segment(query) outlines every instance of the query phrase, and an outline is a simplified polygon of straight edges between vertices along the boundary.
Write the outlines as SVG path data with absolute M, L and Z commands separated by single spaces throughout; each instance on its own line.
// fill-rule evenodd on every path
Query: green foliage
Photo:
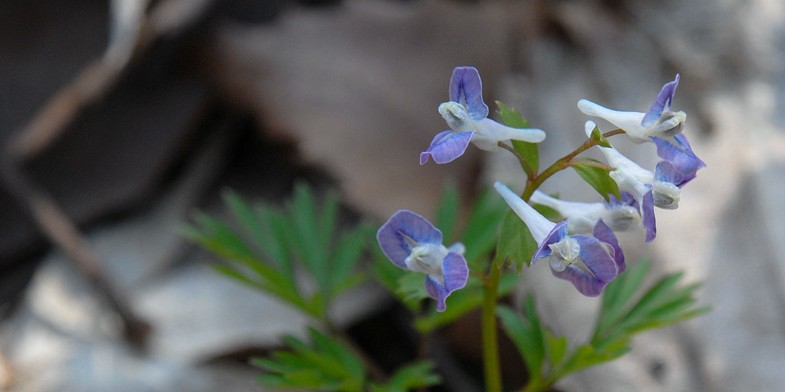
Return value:
M 442 195 L 437 210 L 436 215 L 435 226 L 441 230 L 444 243 L 452 243 L 456 241 L 455 234 L 455 229 L 458 223 L 458 218 L 460 210 L 460 199 L 457 188 L 452 184 L 448 184 L 443 187 Z
M 466 227 L 461 236 L 461 242 L 466 246 L 466 252 L 465 256 L 469 264 L 470 269 L 477 271 L 485 269 L 490 255 L 496 246 L 499 226 L 508 210 L 507 206 L 501 198 L 494 192 L 488 189 L 481 193 L 471 209 Z
M 707 307 L 697 307 L 694 295 L 698 285 L 677 286 L 683 276 L 679 273 L 666 275 L 648 288 L 641 286 L 649 268 L 649 262 L 640 262 L 634 268 L 622 274 L 605 289 L 595 331 L 589 342 L 569 351 L 567 337 L 557 336 L 540 320 L 536 310 L 534 295 L 526 296 L 522 314 L 506 307 L 496 309 L 503 329 L 515 344 L 522 356 L 531 378 L 524 391 L 546 391 L 554 382 L 568 374 L 620 357 L 630 350 L 629 344 L 635 334 L 645 330 L 662 327 L 694 317 L 707 311 Z
M 286 348 L 275 352 L 267 358 L 253 358 L 250 363 L 266 371 L 260 378 L 261 384 L 273 388 L 355 392 L 365 391 L 382 392 L 404 392 L 416 388 L 423 388 L 437 384 L 440 380 L 438 375 L 434 373 L 433 364 L 427 361 L 416 362 L 400 369 L 385 382 L 372 382 L 368 380 L 363 362 L 351 349 L 340 341 L 322 333 L 315 329 L 309 328 L 310 344 L 289 335 L 283 338 Z
M 599 161 L 589 158 L 579 158 L 572 161 L 570 165 L 578 174 L 582 178 L 607 200 L 609 200 L 609 195 L 613 195 L 620 199 L 621 195 L 617 184 L 609 175 L 611 169 Z
M 308 333 L 313 344 L 309 345 L 294 337 L 289 336 L 282 338 L 289 349 L 275 352 L 267 358 L 256 358 L 251 361 L 252 364 L 265 370 L 265 374 L 260 377 L 260 381 L 266 386 L 274 388 L 288 388 L 309 389 L 325 391 L 334 391 L 359 392 L 365 390 L 366 376 L 363 363 L 352 351 L 337 340 L 324 335 L 315 329 L 311 328 Z
M 671 273 L 658 280 L 646 291 L 638 290 L 650 267 L 649 261 L 642 261 L 606 287 L 592 341 L 595 346 L 602 348 L 613 344 L 621 336 L 629 336 L 645 330 L 667 326 L 709 312 L 709 307 L 696 307 L 695 292 L 700 284 L 679 286 L 683 273 Z
M 522 160 L 521 165 L 524 171 L 528 173 L 532 173 L 536 174 L 539 169 L 539 161 L 538 144 L 515 140 L 511 140 L 513 148 Z M 499 101 L 495 101 L 499 108 L 498 112 L 504 124 L 514 128 L 530 128 L 529 122 L 516 110 L 507 106 Z
M 501 322 L 502 328 L 508 336 L 515 344 L 521 354 L 529 373 L 530 383 L 538 382 L 542 377 L 544 362 L 546 358 L 543 327 L 536 312 L 533 295 L 529 295 L 526 299 L 524 309 L 524 318 L 520 317 L 515 311 L 507 307 L 497 307 L 497 314 Z
M 216 270 L 236 280 L 275 296 L 306 313 L 324 319 L 331 300 L 344 291 L 360 282 L 362 278 L 356 267 L 368 243 L 371 231 L 368 226 L 363 225 L 341 232 L 338 217 L 339 208 L 338 197 L 335 192 L 329 192 L 319 207 L 314 195 L 306 184 L 297 184 L 293 197 L 286 209 L 276 209 L 264 204 L 253 207 L 233 192 L 224 193 L 224 200 L 238 228 L 231 227 L 205 214 L 196 214 L 193 225 L 184 229 L 184 233 L 187 237 L 219 255 L 226 262 L 216 265 Z M 299 286 L 296 274 L 298 270 L 304 271 L 309 279 L 315 283 L 316 289 L 308 291 Z M 303 268 L 295 268 L 298 263 Z
M 498 242 L 494 259 L 497 266 L 501 266 L 507 262 L 513 263 L 519 272 L 524 263 L 529 266 L 533 255 L 536 250 L 538 245 L 521 219 L 513 211 L 507 211 L 501 227 L 501 232 L 498 238 Z
M 483 297 L 483 285 L 481 279 L 471 276 L 465 288 L 453 292 L 447 300 L 447 309 L 443 312 L 432 311 L 415 319 L 415 328 L 422 333 L 426 333 L 447 325 L 469 312 L 481 306 Z M 499 297 L 512 293 L 518 282 L 518 276 L 514 274 L 503 274 L 499 283 L 497 291 Z M 420 283 L 422 287 L 422 279 Z
M 433 364 L 428 361 L 420 361 L 404 367 L 396 372 L 387 383 L 380 385 L 371 384 L 370 392 L 404 392 L 419 388 L 424 388 L 438 384 L 440 381 L 440 377 L 434 373 Z

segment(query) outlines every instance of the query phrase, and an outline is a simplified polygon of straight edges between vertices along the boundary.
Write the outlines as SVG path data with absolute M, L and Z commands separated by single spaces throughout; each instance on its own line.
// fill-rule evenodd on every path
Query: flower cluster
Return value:
M 578 102 L 578 108 L 585 114 L 601 118 L 622 129 L 633 141 L 641 143 L 650 142 L 655 143 L 658 156 L 662 159 L 656 166 L 654 172 L 643 168 L 610 146 L 599 147 L 612 170 L 609 175 L 617 184 L 622 193 L 630 196 L 639 207 L 646 235 L 646 242 L 652 241 L 656 236 L 656 222 L 654 214 L 654 207 L 666 209 L 677 209 L 680 198 L 681 188 L 695 178 L 697 171 L 706 166 L 692 150 L 686 137 L 682 132 L 686 114 L 682 111 L 672 112 L 670 108 L 679 80 L 678 74 L 675 80 L 664 85 L 648 112 L 619 111 L 606 108 L 590 101 L 583 99 Z M 593 122 L 588 121 L 584 127 L 588 137 L 596 126 Z
M 568 235 L 568 220 L 557 223 L 551 222 L 503 184 L 496 182 L 495 188 L 515 213 L 527 226 L 538 247 L 532 258 L 532 264 L 541 259 L 547 259 L 554 276 L 570 281 L 579 292 L 587 296 L 598 296 L 604 287 L 626 268 L 623 253 L 613 232 L 599 217 L 592 226 L 591 235 L 578 234 Z
M 550 221 L 504 184 L 496 182 L 494 187 L 511 209 L 524 223 L 538 246 L 531 259 L 531 266 L 541 259 L 547 261 L 554 276 L 571 282 L 578 291 L 587 296 L 597 296 L 626 266 L 622 250 L 614 233 L 640 227 L 644 229 L 646 242 L 652 241 L 656 235 L 654 208 L 674 209 L 678 207 L 681 188 L 695 177 L 698 170 L 706 166 L 694 153 L 683 131 L 686 113 L 671 111 L 671 105 L 679 80 L 678 74 L 673 81 L 665 84 L 647 112 L 620 111 L 607 108 L 584 99 L 578 101 L 578 107 L 584 114 L 608 121 L 637 143 L 653 143 L 661 160 L 651 172 L 615 150 L 609 143 L 595 143 L 606 158 L 609 176 L 618 186 L 621 198 L 609 194 L 607 202 L 583 203 L 560 200 L 533 189 L 529 190 L 530 202 L 547 206 L 555 210 L 565 219 L 559 222 Z M 535 128 L 518 129 L 509 127 L 488 118 L 489 110 L 482 97 L 482 85 L 478 71 L 473 67 L 457 67 L 453 72 L 449 88 L 449 101 L 439 105 L 438 110 L 450 128 L 437 134 L 428 148 L 420 154 L 420 165 L 426 164 L 431 159 L 438 164 L 448 163 L 462 156 L 470 143 L 483 150 L 494 151 L 512 140 L 534 143 L 545 141 L 545 132 Z M 466 261 L 463 257 L 463 245 L 459 243 L 448 248 L 443 245 L 441 232 L 423 217 L 411 211 L 399 210 L 378 230 L 377 239 L 385 255 L 398 267 L 427 274 L 425 285 L 427 293 L 437 300 L 437 311 L 443 311 L 446 306 L 445 300 L 452 292 L 465 286 L 469 273 Z M 591 139 L 597 125 L 589 120 L 585 125 L 585 132 Z

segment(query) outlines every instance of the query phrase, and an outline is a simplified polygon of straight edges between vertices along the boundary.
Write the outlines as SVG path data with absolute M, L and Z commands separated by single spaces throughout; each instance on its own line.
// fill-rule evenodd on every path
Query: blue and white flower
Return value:
M 660 138 L 652 138 L 657 147 L 657 155 L 664 160 L 658 164 L 657 169 L 662 172 L 661 176 L 671 178 L 671 182 L 675 185 L 680 188 L 690 181 L 695 178 L 698 170 L 706 166 L 704 162 L 696 156 L 684 134 L 680 134 L 673 137 L 672 143 Z
M 613 232 L 602 220 L 598 220 L 592 231 L 592 235 L 568 235 L 567 221 L 556 223 L 551 222 L 503 184 L 496 182 L 494 187 L 514 212 L 527 226 L 538 247 L 531 261 L 531 265 L 540 259 L 547 259 L 553 275 L 558 278 L 570 281 L 581 294 L 588 296 L 598 296 L 607 284 L 626 268 L 623 253 Z
M 568 222 L 568 231 L 576 233 L 589 233 L 593 231 L 598 221 L 602 220 L 606 224 L 615 232 L 626 231 L 641 225 L 641 217 L 638 206 L 633 197 L 627 192 L 622 193 L 621 201 L 611 194 L 609 202 L 597 202 L 593 203 L 566 201 L 552 197 L 540 191 L 535 191 L 529 200 L 533 203 L 540 204 L 556 210 Z
M 457 243 L 447 248 L 442 243 L 442 233 L 427 220 L 414 212 L 406 210 L 399 210 L 392 215 L 389 220 L 380 227 L 377 233 L 377 240 L 384 254 L 399 268 L 426 274 L 425 287 L 428 294 L 437 301 L 437 311 L 444 311 L 446 307 L 446 298 L 453 292 L 464 287 L 468 279 L 469 271 L 466 260 L 463 256 L 465 250 L 463 244 Z
M 630 111 L 621 111 L 610 109 L 588 100 L 582 99 L 578 101 L 578 109 L 587 115 L 604 119 L 624 131 L 634 141 L 639 143 L 651 141 L 656 137 L 664 140 L 675 145 L 679 145 L 673 138 L 680 133 L 686 120 L 686 114 L 682 111 L 675 112 L 671 110 L 672 100 L 679 82 L 679 74 L 674 80 L 664 85 L 652 105 L 646 113 Z
M 509 140 L 520 140 L 535 143 L 542 142 L 546 136 L 543 130 L 537 129 L 519 129 L 506 126 L 487 118 L 489 110 L 482 97 L 482 83 L 476 67 L 455 67 L 451 78 L 449 90 L 450 101 L 441 104 L 437 109 L 451 128 L 436 135 L 428 148 L 420 154 L 420 165 L 426 164 L 431 157 L 438 164 L 448 163 L 462 156 L 471 141 L 478 148 L 488 151 L 495 151 L 499 148 L 497 142 Z
M 656 236 L 656 221 L 654 213 L 654 207 L 666 209 L 677 209 L 680 200 L 681 188 L 695 177 L 697 170 L 706 166 L 693 152 L 685 136 L 676 134 L 673 138 L 678 147 L 660 138 L 652 138 L 653 142 L 657 145 L 658 154 L 663 160 L 658 163 L 653 172 L 642 167 L 622 154 L 612 147 L 598 146 L 613 170 L 608 174 L 617 184 L 620 190 L 630 194 L 638 204 L 646 233 L 646 242 L 652 241 Z M 596 125 L 590 121 L 586 121 L 585 131 L 588 137 Z

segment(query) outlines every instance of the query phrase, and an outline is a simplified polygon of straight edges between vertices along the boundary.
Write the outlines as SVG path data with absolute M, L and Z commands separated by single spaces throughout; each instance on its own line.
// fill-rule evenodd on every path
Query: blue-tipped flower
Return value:
M 584 114 L 604 119 L 617 127 L 624 130 L 632 140 L 639 143 L 650 141 L 656 137 L 678 146 L 678 144 L 673 138 L 680 133 L 686 120 L 686 115 L 683 111 L 673 112 L 671 108 L 673 97 L 679 82 L 679 74 L 674 80 L 665 84 L 657 96 L 654 102 L 646 113 L 629 111 L 619 111 L 610 109 L 585 99 L 579 100 L 578 107 Z
M 399 210 L 393 214 L 387 222 L 381 226 L 377 233 L 377 240 L 383 252 L 394 264 L 403 269 L 427 274 L 425 285 L 426 290 L 431 297 L 437 300 L 437 311 L 443 312 L 446 308 L 446 299 L 452 292 L 465 286 L 468 278 L 469 272 L 466 260 L 463 256 L 464 248 L 461 243 L 457 243 L 448 248 L 442 244 L 442 233 L 427 220 L 416 213 L 406 210 Z
M 494 186 L 510 207 L 526 225 L 539 247 L 532 257 L 531 265 L 540 259 L 547 259 L 554 276 L 571 282 L 581 294 L 588 296 L 598 296 L 606 285 L 626 268 L 623 253 L 613 232 L 602 220 L 598 220 L 592 231 L 592 235 L 568 235 L 567 222 L 553 223 L 543 216 L 503 184 L 496 182 Z
M 611 194 L 609 202 L 588 203 L 567 201 L 554 198 L 540 191 L 535 191 L 530 200 L 531 202 L 547 206 L 557 211 L 568 222 L 568 231 L 579 233 L 592 233 L 598 221 L 602 220 L 606 224 L 614 231 L 625 231 L 641 225 L 641 217 L 638 206 L 633 197 L 629 193 L 623 192 L 621 201 Z
M 659 138 L 652 138 L 657 147 L 657 155 L 664 160 L 658 164 L 656 171 L 662 171 L 661 176 L 671 178 L 673 184 L 680 188 L 690 181 L 695 178 L 698 170 L 706 166 L 704 162 L 696 156 L 684 134 L 680 134 L 673 137 L 672 142 L 667 141 Z
M 520 140 L 535 143 L 542 142 L 545 138 L 545 133 L 539 129 L 520 129 L 508 127 L 487 118 L 489 110 L 482 97 L 482 83 L 477 69 L 473 67 L 456 67 L 453 72 L 449 89 L 450 101 L 443 103 L 438 107 L 438 111 L 451 128 L 436 135 L 428 149 L 420 154 L 420 165 L 426 164 L 431 157 L 438 164 L 448 163 L 463 155 L 470 142 L 474 143 L 478 148 L 489 151 L 494 151 L 498 149 L 498 142 L 508 140 Z
M 646 242 L 652 241 L 656 236 L 656 221 L 654 213 L 654 206 L 665 209 L 677 209 L 680 198 L 680 189 L 678 184 L 684 184 L 685 180 L 681 173 L 677 170 L 675 165 L 667 161 L 661 161 L 653 172 L 643 168 L 613 148 L 599 146 L 600 151 L 604 154 L 609 166 L 614 169 L 608 174 L 616 182 L 620 190 L 630 194 L 638 205 L 646 234 Z M 584 129 L 589 136 L 595 125 L 592 121 L 587 121 Z

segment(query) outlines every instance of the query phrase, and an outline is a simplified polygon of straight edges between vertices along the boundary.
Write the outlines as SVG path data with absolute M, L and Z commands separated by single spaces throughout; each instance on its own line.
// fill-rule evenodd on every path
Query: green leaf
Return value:
M 333 246 L 333 240 L 338 227 L 339 197 L 338 193 L 334 189 L 330 189 L 326 193 L 322 202 L 320 213 L 315 222 L 318 235 L 318 244 L 320 249 L 329 251 Z M 306 190 L 309 187 L 305 186 Z
M 609 195 L 613 195 L 620 199 L 621 197 L 618 186 L 609 174 L 610 170 L 601 162 L 589 158 L 573 159 L 570 165 L 578 174 L 582 178 L 591 186 L 603 197 L 607 200 L 610 200 Z
M 582 345 L 577 348 L 573 354 L 559 371 L 557 376 L 560 377 L 573 372 L 579 371 L 583 369 L 616 359 L 630 351 L 629 339 L 625 336 L 612 341 L 601 350 L 591 345 Z
M 671 296 L 668 292 L 678 283 L 682 276 L 681 273 L 666 275 L 647 291 L 643 295 L 636 304 L 631 307 L 625 314 L 624 320 L 621 324 L 627 326 L 632 325 L 650 316 L 649 311 L 653 308 L 665 301 Z
M 350 281 L 355 274 L 357 264 L 368 242 L 368 236 L 369 228 L 366 226 L 360 226 L 354 230 L 343 234 L 338 240 L 335 250 L 330 259 L 330 272 L 328 275 L 327 283 L 330 297 L 335 297 L 341 292 L 351 287 Z
M 407 272 L 392 263 L 382 252 L 379 246 L 371 246 L 371 252 L 372 258 L 370 264 L 370 270 L 373 276 L 387 291 L 393 295 L 413 312 L 419 309 L 418 302 L 412 303 L 408 303 L 404 301 L 403 297 L 399 292 L 399 281 Z
M 186 235 L 204 247 L 212 251 L 226 259 L 235 260 L 241 260 L 245 261 L 255 259 L 255 255 L 251 249 L 247 246 L 243 239 L 239 236 L 225 224 L 205 214 L 197 214 L 195 218 L 196 223 L 196 227 L 191 230 L 186 231 Z
M 597 323 L 592 339 L 592 344 L 600 350 L 620 337 L 631 336 L 636 333 L 649 329 L 662 327 L 706 313 L 709 308 L 696 306 L 695 290 L 699 287 L 698 283 L 679 287 L 682 277 L 681 273 L 669 274 L 661 278 L 647 289 L 641 285 L 649 266 L 649 262 L 641 262 L 629 271 L 627 271 L 606 287 Z
M 347 347 L 338 340 L 327 336 L 314 329 L 309 329 L 310 345 L 296 338 L 288 336 L 283 339 L 288 349 L 274 352 L 269 358 L 255 358 L 250 361 L 252 365 L 262 368 L 266 373 L 259 379 L 265 386 L 277 388 L 292 388 L 328 391 L 339 391 L 356 392 L 363 391 L 366 381 L 366 376 L 363 362 Z
M 318 221 L 314 196 L 309 187 L 303 183 L 299 183 L 295 186 L 293 198 L 289 204 L 288 215 L 292 222 L 290 235 L 291 249 L 306 269 L 315 280 L 320 291 L 325 294 L 328 290 L 328 266 L 327 257 L 330 252 L 325 250 L 323 238 L 326 235 L 331 235 L 334 233 L 323 233 Z
M 256 217 L 253 209 L 234 192 L 230 191 L 225 191 L 223 194 L 224 201 L 229 208 L 233 215 L 242 225 L 245 230 L 250 233 L 255 240 L 258 240 L 266 237 L 265 229 L 260 221 Z
M 494 261 L 498 267 L 509 261 L 520 271 L 524 263 L 529 266 L 533 255 L 536 250 L 538 245 L 531 235 L 528 229 L 521 219 L 511 211 L 508 210 L 502 224 L 499 236 Z
M 240 225 L 237 229 L 205 214 L 196 214 L 193 225 L 182 230 L 184 235 L 226 260 L 227 264 L 216 268 L 221 273 L 250 286 L 273 295 L 316 318 L 324 318 L 333 298 L 349 288 L 361 282 L 365 275 L 358 271 L 357 265 L 363 256 L 367 245 L 373 242 L 373 231 L 369 225 L 359 225 L 353 229 L 341 231 L 339 225 L 340 206 L 337 192 L 331 191 L 326 193 L 321 203 L 317 203 L 315 195 L 305 183 L 295 185 L 294 194 L 284 210 L 264 205 L 252 206 L 233 192 L 224 192 L 224 200 L 233 218 Z M 298 283 L 303 277 L 297 277 L 295 271 L 310 275 L 306 278 L 316 283 L 316 290 L 301 290 Z
M 604 291 L 602 298 L 602 305 L 598 317 L 598 323 L 594 330 L 600 331 L 604 330 L 613 324 L 617 323 L 625 310 L 625 307 L 641 286 L 650 268 L 650 262 L 644 260 L 634 264 L 607 286 Z
M 497 231 L 500 223 L 508 210 L 507 206 L 497 194 L 488 189 L 482 192 L 473 206 L 467 224 L 465 231 L 461 235 L 462 242 L 466 248 L 465 258 L 467 259 L 470 269 L 475 270 L 484 269 L 487 265 L 487 257 L 494 250 L 497 240 Z
M 424 287 L 425 274 L 407 271 L 399 278 L 396 293 L 401 300 L 405 303 L 416 303 L 424 299 L 429 297 Z
M 451 243 L 455 241 L 454 234 L 460 208 L 460 202 L 457 189 L 454 185 L 450 184 L 444 186 L 441 199 L 439 203 L 436 215 L 436 226 L 442 231 L 444 243 Z
M 259 205 L 254 208 L 258 223 L 263 226 L 264 236 L 256 240 L 261 249 L 275 263 L 277 267 L 286 273 L 294 282 L 294 258 L 290 250 L 287 237 L 291 231 L 290 224 L 287 217 L 283 212 L 275 210 L 265 205 Z
M 497 314 L 501 322 L 502 329 L 513 342 L 524 360 L 532 382 L 536 382 L 543 377 L 543 366 L 546 360 L 546 349 L 543 340 L 542 330 L 538 319 L 532 320 L 527 317 L 524 318 L 512 309 L 504 306 L 497 307 Z
M 563 336 L 558 337 L 548 330 L 543 329 L 546 350 L 548 358 L 552 368 L 559 368 L 567 353 L 568 345 L 567 338 Z
M 415 328 L 422 333 L 426 333 L 447 325 L 471 311 L 477 308 L 481 305 L 482 301 L 483 286 L 478 278 L 471 276 L 465 288 L 453 292 L 447 300 L 447 309 L 443 312 L 437 312 L 434 310 L 429 314 L 415 318 Z M 518 276 L 514 274 L 502 274 L 498 290 L 498 296 L 501 297 L 511 293 L 518 283 Z
M 538 145 L 535 143 L 523 142 L 525 141 L 512 140 L 511 142 L 513 147 L 516 152 L 526 164 L 533 173 L 537 173 L 539 169 L 539 160 Z M 529 122 L 516 110 L 507 106 L 499 101 L 495 101 L 499 108 L 498 112 L 504 124 L 514 128 L 530 128 Z M 525 172 L 528 169 L 522 165 Z
M 553 208 L 540 204 L 534 203 L 532 206 L 534 209 L 549 220 L 556 222 L 564 219 L 558 211 Z
M 434 365 L 429 361 L 422 361 L 408 365 L 397 371 L 391 377 L 388 382 L 383 385 L 371 385 L 371 392 L 404 392 L 420 388 L 425 388 L 430 386 L 437 385 L 440 381 L 439 375 L 434 372 Z

